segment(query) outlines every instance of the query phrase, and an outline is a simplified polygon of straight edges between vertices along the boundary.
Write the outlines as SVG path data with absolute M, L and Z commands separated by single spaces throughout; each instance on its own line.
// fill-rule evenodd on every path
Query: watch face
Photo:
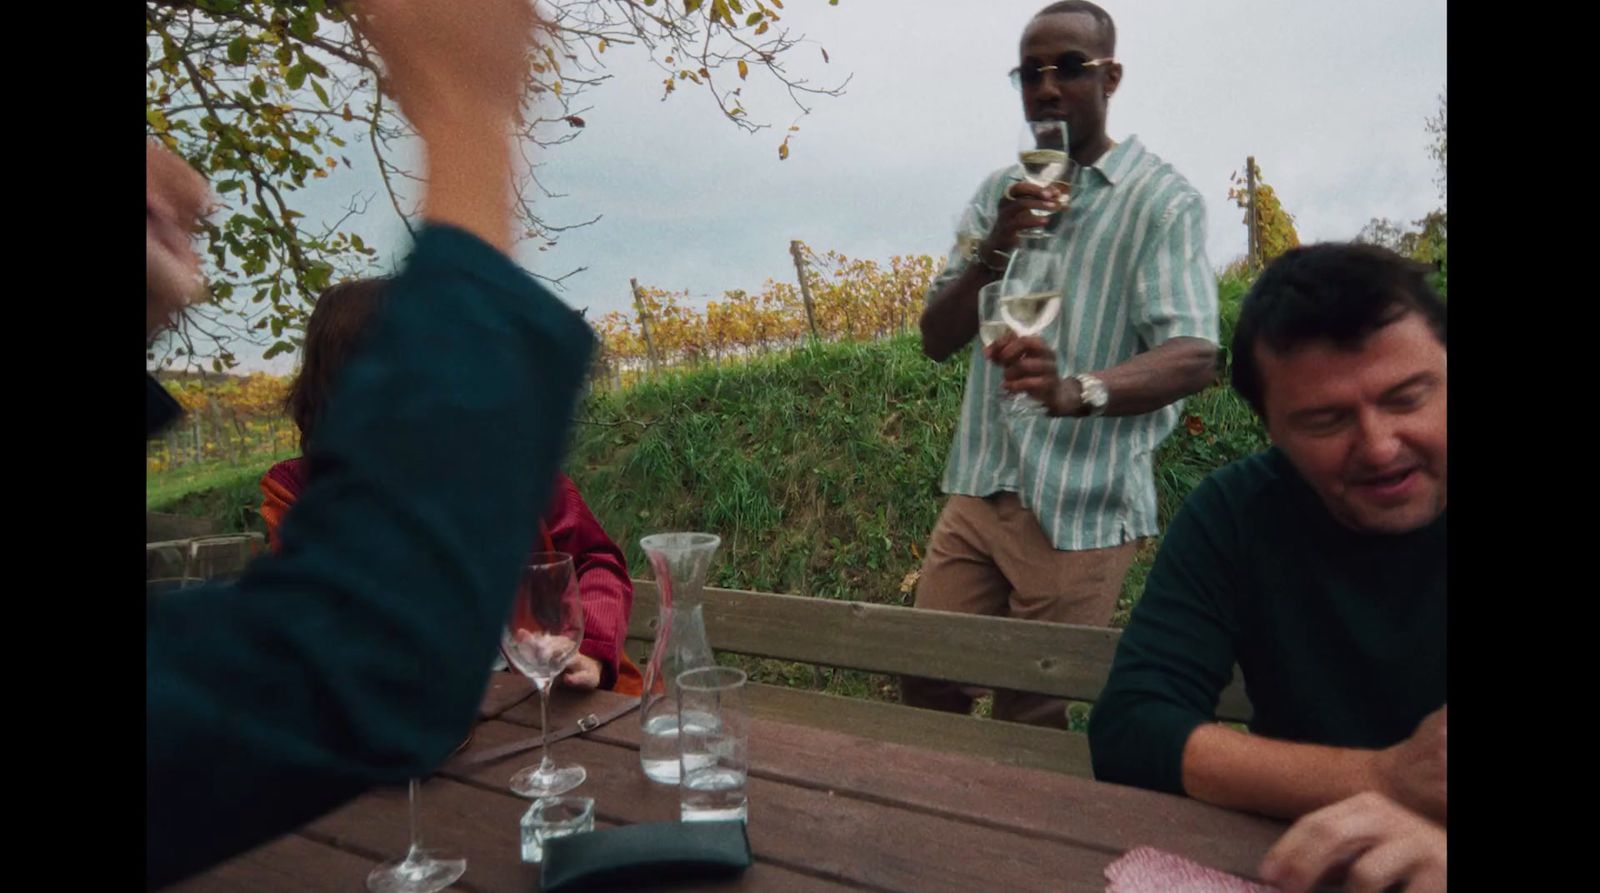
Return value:
M 1108 393 L 1102 381 L 1090 376 L 1085 375 L 1078 378 L 1082 391 L 1083 402 L 1094 411 L 1102 410 L 1107 406 L 1109 399 Z

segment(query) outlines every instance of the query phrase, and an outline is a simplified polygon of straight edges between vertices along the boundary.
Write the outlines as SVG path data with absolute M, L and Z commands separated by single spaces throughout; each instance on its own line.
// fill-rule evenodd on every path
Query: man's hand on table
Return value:
M 1444 829 L 1375 792 L 1366 792 L 1306 815 L 1286 832 L 1264 858 L 1259 871 L 1261 878 L 1286 893 L 1304 893 L 1320 882 L 1333 883 L 1344 882 L 1347 891 L 1380 893 L 1398 884 L 1408 893 L 1442 893 L 1446 890 L 1447 836 Z

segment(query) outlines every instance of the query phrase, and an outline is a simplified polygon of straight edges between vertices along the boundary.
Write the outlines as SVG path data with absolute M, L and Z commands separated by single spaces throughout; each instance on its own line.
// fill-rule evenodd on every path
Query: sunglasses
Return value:
M 1033 87 L 1041 84 L 1046 72 L 1054 72 L 1058 83 L 1065 83 L 1076 79 L 1085 74 L 1088 69 L 1105 65 L 1114 61 L 1112 57 L 1097 59 L 1090 59 L 1084 54 L 1074 52 L 1061 55 L 1052 65 L 1040 65 L 1028 63 L 1013 69 L 1008 73 L 1013 86 L 1019 89 L 1024 86 Z

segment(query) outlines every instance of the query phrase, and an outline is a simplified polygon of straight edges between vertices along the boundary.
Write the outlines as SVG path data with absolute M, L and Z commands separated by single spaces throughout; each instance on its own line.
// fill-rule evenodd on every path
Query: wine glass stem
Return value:
M 407 861 L 411 860 L 422 847 L 419 833 L 418 810 L 418 797 L 419 781 L 415 777 L 409 780 L 409 796 L 410 848 L 407 855 Z
M 546 683 L 538 686 L 541 700 L 541 755 L 540 772 L 545 773 L 554 765 L 549 753 L 548 695 L 550 686 Z

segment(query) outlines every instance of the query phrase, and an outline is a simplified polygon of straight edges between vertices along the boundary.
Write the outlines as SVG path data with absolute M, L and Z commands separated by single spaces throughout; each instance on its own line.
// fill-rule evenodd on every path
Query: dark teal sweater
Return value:
M 1254 711 L 1250 731 L 1277 739 L 1356 748 L 1381 748 L 1407 738 L 1425 716 L 1446 703 L 1446 517 L 1405 535 L 1362 535 L 1340 525 L 1276 447 L 1218 470 L 1192 492 L 1170 525 L 1142 595 L 1121 638 L 1108 684 L 1092 712 L 1089 732 L 1095 776 L 1099 779 L 1182 794 L 1181 756 L 1190 732 L 1213 719 L 1219 696 L 1239 664 Z
M 424 229 L 361 350 L 344 368 L 308 453 L 314 478 L 282 528 L 282 550 L 253 564 L 236 583 L 182 591 L 147 600 L 147 886 L 164 886 L 302 825 L 374 786 L 398 784 L 431 771 L 462 741 L 474 719 L 524 556 L 537 535 L 538 507 L 547 503 L 594 340 L 581 319 L 490 246 L 459 229 Z M 146 421 L 158 425 L 173 413 L 151 380 Z

